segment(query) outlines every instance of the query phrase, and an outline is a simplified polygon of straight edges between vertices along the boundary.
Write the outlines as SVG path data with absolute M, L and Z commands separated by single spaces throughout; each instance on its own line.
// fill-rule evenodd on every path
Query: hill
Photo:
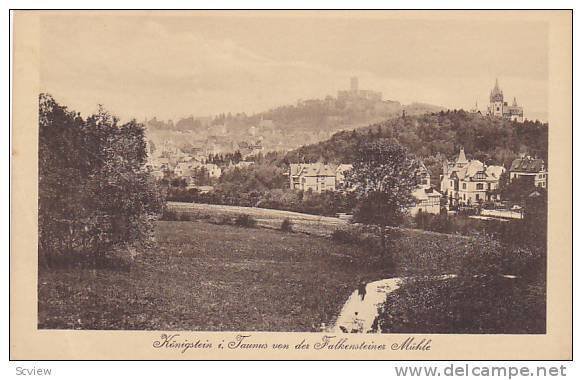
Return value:
M 387 120 L 350 131 L 344 131 L 334 134 L 329 140 L 308 145 L 286 153 L 285 162 L 318 162 L 343 163 L 353 161 L 359 145 L 375 139 L 384 138 L 393 138 L 408 148 L 413 154 L 422 159 L 429 170 L 433 179 L 438 180 L 443 158 L 452 159 L 457 154 L 460 147 L 464 147 L 468 158 L 509 166 L 512 160 L 524 153 L 544 159 L 547 165 L 548 137 L 548 124 L 535 121 L 514 122 L 459 110 L 407 116 Z
M 172 121 L 160 121 L 155 118 L 145 121 L 148 138 L 155 146 L 170 146 L 190 153 L 211 154 L 223 154 L 239 150 L 245 155 L 259 152 L 276 151 L 286 151 L 328 139 L 336 132 L 358 128 L 385 120 L 399 117 L 404 112 L 409 115 L 418 115 L 430 112 L 441 111 L 442 107 L 419 103 L 404 105 L 397 101 L 376 99 L 358 98 L 345 100 L 329 96 L 323 99 L 314 99 L 298 101 L 296 105 L 286 105 L 251 115 L 244 113 L 217 115 L 213 117 L 189 117 L 180 119 L 176 122 Z

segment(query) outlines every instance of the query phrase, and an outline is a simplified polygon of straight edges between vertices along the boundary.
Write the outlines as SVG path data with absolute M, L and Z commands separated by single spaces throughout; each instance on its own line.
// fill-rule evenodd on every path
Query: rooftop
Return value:
M 544 170 L 544 162 L 542 159 L 538 159 L 529 157 L 523 157 L 514 160 L 511 165 L 510 171 L 515 172 L 525 172 L 536 173 Z

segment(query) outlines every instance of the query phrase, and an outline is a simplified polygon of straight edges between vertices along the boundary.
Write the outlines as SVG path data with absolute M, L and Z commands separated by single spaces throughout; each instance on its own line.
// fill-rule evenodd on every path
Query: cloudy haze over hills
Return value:
M 177 15 L 168 12 L 147 18 L 116 14 L 107 18 L 89 14 L 62 22 L 61 16 L 43 17 L 41 28 L 41 88 L 71 107 L 85 114 L 94 111 L 99 103 L 123 118 L 146 118 L 175 119 L 189 115 L 204 116 L 227 112 L 260 112 L 277 106 L 296 103 L 298 99 L 322 98 L 346 87 L 350 76 L 358 76 L 362 87 L 382 92 L 385 99 L 397 100 L 404 104 L 418 101 L 453 108 L 471 108 L 477 102 L 484 111 L 490 91 L 497 76 L 504 93 L 516 97 L 525 110 L 525 118 L 546 120 L 547 116 L 547 27 L 539 22 L 524 20 L 518 22 L 486 17 L 483 22 L 412 18 L 378 13 L 352 17 L 340 12 L 323 14 L 315 13 L 300 18 L 290 14 L 241 12 L 237 14 L 204 12 Z

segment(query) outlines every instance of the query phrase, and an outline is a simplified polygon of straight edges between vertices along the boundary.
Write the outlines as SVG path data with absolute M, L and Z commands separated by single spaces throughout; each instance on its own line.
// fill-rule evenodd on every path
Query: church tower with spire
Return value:
M 498 79 L 496 79 L 494 88 L 490 91 L 490 102 L 488 110 L 488 114 L 494 116 L 501 117 L 503 116 L 504 98 L 503 93 L 499 87 Z
M 499 86 L 498 80 L 496 79 L 494 88 L 490 91 L 490 102 L 488 107 L 487 114 L 491 116 L 501 117 L 510 120 L 514 121 L 523 122 L 524 119 L 523 114 L 523 108 L 520 106 L 518 104 L 515 97 L 514 97 L 512 105 L 508 105 L 508 103 L 504 101 L 504 96 L 502 91 Z

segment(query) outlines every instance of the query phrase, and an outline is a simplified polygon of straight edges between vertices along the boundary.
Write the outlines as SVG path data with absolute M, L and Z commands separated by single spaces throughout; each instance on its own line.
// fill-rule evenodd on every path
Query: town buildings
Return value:
M 181 162 L 177 164 L 174 170 L 174 174 L 178 177 L 186 178 L 194 176 L 196 170 L 203 170 L 207 173 L 210 178 L 219 178 L 222 173 L 222 169 L 218 165 L 211 163 L 204 163 L 193 160 L 185 162 Z
M 491 116 L 500 117 L 510 120 L 514 121 L 523 122 L 524 119 L 523 114 L 523 108 L 517 104 L 515 96 L 511 105 L 504 101 L 504 96 L 503 91 L 500 89 L 497 78 L 495 84 L 490 93 L 490 103 L 488 107 L 487 114 Z
M 417 173 L 417 177 L 418 186 L 413 190 L 412 194 L 416 201 L 415 205 L 409 209 L 411 215 L 414 216 L 420 212 L 434 214 L 439 214 L 441 209 L 441 199 L 442 195 L 435 189 L 431 186 L 430 173 L 422 161 L 420 167 Z
M 247 141 L 242 141 L 238 143 L 238 148 L 237 150 L 241 153 L 243 158 L 256 155 L 264 151 L 264 147 L 262 141 L 262 139 L 257 139 L 259 140 L 249 142 Z
M 345 179 L 345 172 L 352 168 L 350 164 L 331 165 L 320 163 L 305 163 L 300 164 L 290 164 L 289 178 L 290 188 L 295 190 L 310 191 L 318 193 L 329 191 L 334 191 L 338 190 Z
M 441 210 L 441 199 L 442 195 L 435 189 L 430 186 L 420 186 L 415 189 L 412 194 L 416 201 L 415 205 L 409 209 L 411 215 L 414 216 L 420 212 L 434 214 L 439 214 Z
M 513 161 L 509 171 L 509 179 L 512 181 L 518 178 L 529 178 L 535 187 L 547 188 L 548 171 L 545 167 L 544 161 L 541 159 L 532 158 L 528 156 L 523 156 Z
M 342 186 L 345 182 L 345 173 L 354 167 L 350 164 L 331 165 L 320 163 L 308 163 L 306 164 L 291 164 L 289 174 L 289 183 L 291 189 L 319 193 L 326 191 L 332 191 L 343 190 Z M 416 215 L 419 211 L 427 213 L 436 214 L 440 213 L 441 198 L 441 194 L 431 186 L 430 177 L 430 173 L 423 163 L 417 174 L 419 186 L 412 193 L 417 203 L 409 210 L 412 216 Z
M 457 159 L 453 162 L 445 162 L 443 166 L 443 173 L 441 177 L 440 191 L 447 197 L 449 206 L 466 205 L 475 205 L 480 203 L 499 199 L 495 192 L 499 187 L 499 182 L 501 175 L 506 171 L 503 166 L 490 165 L 488 166 L 478 160 L 467 160 L 463 147 L 461 148 Z

